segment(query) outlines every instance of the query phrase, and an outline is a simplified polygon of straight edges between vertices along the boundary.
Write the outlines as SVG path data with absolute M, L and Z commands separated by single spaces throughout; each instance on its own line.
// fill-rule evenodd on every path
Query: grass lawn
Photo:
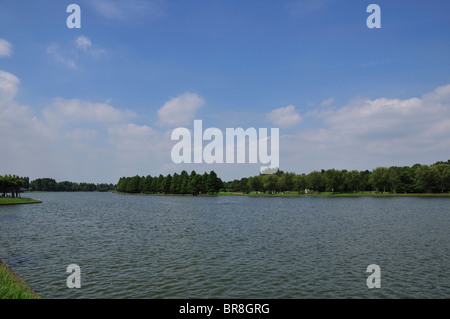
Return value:
M 28 198 L 24 198 L 20 197 L 16 198 L 4 197 L 0 197 L 0 205 L 10 205 L 25 204 L 42 203 L 42 201 Z
M 40 299 L 40 297 L 29 287 L 15 274 L 10 270 L 7 266 L 0 262 L 0 299 Z

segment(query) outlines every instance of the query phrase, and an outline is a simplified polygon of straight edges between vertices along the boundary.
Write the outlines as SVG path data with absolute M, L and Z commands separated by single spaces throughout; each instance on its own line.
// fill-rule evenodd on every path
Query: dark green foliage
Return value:
M 223 183 L 214 171 L 200 175 L 193 170 L 190 175 L 184 170 L 179 174 L 175 173 L 172 175 L 163 176 L 161 173 L 158 177 L 153 177 L 149 175 L 146 177 L 133 176 L 135 177 L 123 177 L 119 179 L 116 189 L 118 192 L 129 193 L 162 194 L 190 194 L 194 195 L 205 194 L 217 194 L 223 187 Z
M 338 193 L 343 192 L 347 193 L 369 191 L 400 193 L 421 193 L 430 192 L 441 193 L 450 191 L 450 161 L 446 162 L 438 162 L 432 165 L 424 165 L 416 164 L 411 167 L 377 167 L 373 171 L 341 170 L 331 169 L 311 172 L 306 175 L 280 171 L 276 174 L 261 175 L 237 179 L 224 183 L 214 171 L 200 175 L 193 171 L 189 174 L 184 170 L 179 174 L 175 173 L 171 175 L 154 177 L 121 177 L 117 185 L 117 191 L 131 193 L 164 194 L 190 194 L 194 195 L 207 194 L 215 194 L 221 191 L 246 193 L 255 192 L 271 194 L 294 191 L 300 194 L 307 192 L 331 192 Z M 50 185 L 52 181 L 47 181 Z
M 344 192 L 348 193 L 366 191 L 388 192 L 395 193 L 439 193 L 450 192 L 450 160 L 446 162 L 438 162 L 432 165 L 424 165 L 416 164 L 411 167 L 380 167 L 376 168 L 372 171 L 367 170 L 363 171 L 351 170 L 352 171 L 331 169 L 311 172 L 308 175 L 283 172 L 271 175 L 260 175 L 231 181 L 224 183 L 224 190 L 231 192 L 245 192 L 274 193 L 295 191 L 301 194 L 307 190 L 317 192 Z
M 9 196 L 14 198 L 15 197 L 20 197 L 20 192 L 21 188 L 24 188 L 25 182 L 24 178 L 21 178 L 17 176 L 13 175 L 7 175 L 3 176 L 0 176 L 0 195 L 4 197 Z M 10 195 L 6 194 L 10 193 Z
M 29 190 L 36 191 L 62 192 L 91 192 L 96 191 L 101 192 L 105 192 L 115 190 L 116 186 L 112 184 L 108 184 L 104 183 L 100 184 L 88 183 L 76 183 L 67 181 L 57 182 L 53 179 L 47 178 L 43 178 L 39 179 L 33 180 L 30 184 Z M 116 187 L 126 187 L 125 181 L 122 179 L 119 180 L 120 184 Z

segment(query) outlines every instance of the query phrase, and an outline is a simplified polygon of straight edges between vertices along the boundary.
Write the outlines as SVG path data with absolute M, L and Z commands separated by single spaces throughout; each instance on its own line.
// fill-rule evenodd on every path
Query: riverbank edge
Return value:
M 0 198 L 0 206 L 17 205 L 35 204 L 38 204 L 43 202 L 42 200 L 38 200 L 29 198 L 25 198 L 19 197 L 22 199 L 28 201 L 23 201 L 8 203 L 2 203 L 2 198 Z M 10 199 L 12 198 L 7 198 Z
M 20 277 L 7 265 L 0 260 L 0 268 L 3 268 L 18 286 L 20 286 L 27 290 L 32 296 L 33 299 L 41 299 L 41 297 Z
M 155 196 L 168 196 L 191 197 L 207 197 L 230 196 L 237 196 L 260 197 L 293 197 L 297 198 L 306 197 L 431 197 L 450 198 L 450 193 L 414 193 L 381 194 L 383 193 L 375 194 L 341 193 L 335 194 L 324 193 L 312 194 L 258 194 L 250 193 L 250 194 L 227 192 L 222 192 L 215 194 L 201 194 L 197 195 L 187 194 L 156 194 L 136 193 L 132 193 L 118 192 L 114 191 L 113 193 L 122 195 Z
M 437 194 L 422 194 L 418 193 L 402 194 L 353 194 L 349 193 L 337 194 L 322 194 L 317 194 L 244 194 L 240 196 L 261 197 L 433 197 L 450 198 L 450 194 L 444 193 L 446 194 L 435 193 Z M 234 194 L 230 196 L 235 196 Z

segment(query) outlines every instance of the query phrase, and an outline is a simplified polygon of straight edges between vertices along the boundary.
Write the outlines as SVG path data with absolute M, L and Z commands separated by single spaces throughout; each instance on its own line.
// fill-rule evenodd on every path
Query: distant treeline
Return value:
M 371 171 L 367 170 L 363 171 L 351 170 L 339 170 L 333 169 L 309 172 L 309 174 L 298 174 L 279 171 L 275 174 L 271 175 L 261 175 L 228 182 L 224 184 L 224 188 L 228 191 L 249 193 L 253 191 L 265 193 L 276 193 L 288 191 L 295 191 L 299 193 L 304 193 L 306 189 L 319 192 L 352 192 L 371 191 L 401 193 L 441 193 L 450 191 L 450 160 L 446 162 L 437 162 L 431 165 L 426 165 L 416 164 L 411 167 L 406 166 L 402 167 L 379 167 Z
M 223 183 L 221 179 L 217 177 L 217 175 L 213 170 L 210 173 L 198 174 L 194 171 L 189 174 L 184 170 L 179 174 L 175 173 L 164 176 L 161 173 L 158 177 L 146 176 L 123 177 L 119 179 L 116 189 L 118 192 L 138 194 L 136 193 L 153 194 L 190 194 L 194 195 L 205 194 L 215 194 L 222 190 L 223 190 Z
M 123 193 L 168 194 L 215 194 L 222 191 L 248 193 L 252 192 L 269 193 L 277 193 L 289 191 L 294 191 L 300 194 L 308 190 L 318 192 L 341 192 L 348 193 L 370 191 L 398 193 L 439 193 L 450 192 L 450 159 L 446 162 L 437 162 L 431 165 L 416 164 L 410 167 L 404 166 L 378 167 L 371 171 L 343 170 L 330 169 L 301 174 L 279 171 L 275 174 L 261 175 L 224 182 L 212 170 L 210 173 L 198 174 L 194 171 L 189 174 L 183 170 L 180 175 L 176 173 L 172 175 L 121 177 L 116 185 L 112 184 L 77 183 L 66 181 L 58 182 L 50 178 L 37 179 L 30 182 L 28 177 L 21 177 L 14 175 L 0 175 L 0 196 L 18 196 L 21 190 L 63 192 L 88 192 L 97 191 L 102 192 L 116 190 Z
M 28 187 L 23 186 L 31 191 L 38 191 L 61 192 L 91 192 L 95 191 L 102 192 L 111 191 L 115 189 L 115 185 L 111 184 L 101 183 L 103 184 L 85 183 L 78 183 L 67 181 L 57 182 L 53 179 L 49 178 L 40 178 L 30 182 Z

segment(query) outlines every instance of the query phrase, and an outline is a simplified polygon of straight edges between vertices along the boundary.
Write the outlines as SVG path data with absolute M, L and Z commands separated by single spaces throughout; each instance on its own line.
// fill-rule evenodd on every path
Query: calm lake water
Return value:
M 43 204 L 0 207 L 0 259 L 8 265 L 44 298 L 340 298 L 450 298 L 450 240 L 450 198 L 376 198 L 366 197 L 344 198 L 286 198 L 218 197 L 134 196 L 108 193 L 33 193 L 25 196 L 43 200 Z M 81 289 L 68 289 L 66 267 L 75 263 L 81 267 Z M 381 289 L 368 289 L 366 268 L 372 263 L 381 267 Z

